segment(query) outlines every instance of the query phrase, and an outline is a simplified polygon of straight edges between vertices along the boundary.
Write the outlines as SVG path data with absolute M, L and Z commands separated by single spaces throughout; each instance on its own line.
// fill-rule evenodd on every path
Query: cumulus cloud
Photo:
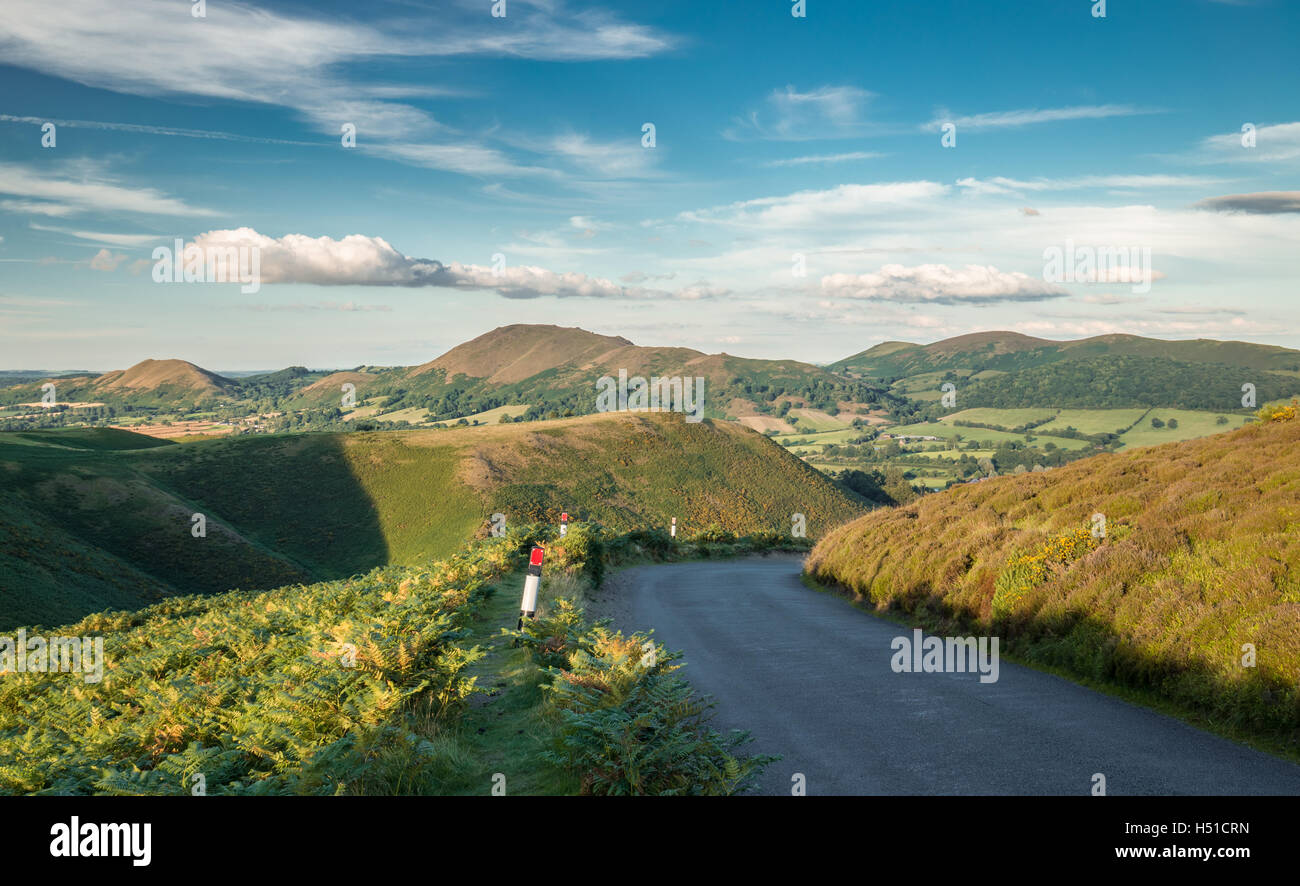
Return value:
M 1068 294 L 1064 289 L 1019 272 L 1003 272 L 992 266 L 969 265 L 959 268 L 936 264 L 909 267 L 890 263 L 872 274 L 836 274 L 823 277 L 821 283 L 823 293 L 833 298 L 864 299 L 903 303 L 926 303 L 950 305 L 976 305 L 1006 302 L 1031 302 L 1063 297 Z
M 424 287 L 493 291 L 507 298 L 536 298 L 540 296 L 598 298 L 663 298 L 698 299 L 727 294 L 727 290 L 701 283 L 672 292 L 622 285 L 607 279 L 576 272 L 557 272 L 535 266 L 505 266 L 498 268 L 406 256 L 380 237 L 352 234 L 338 239 L 295 234 L 274 238 L 247 227 L 233 230 L 213 230 L 195 237 L 193 243 L 208 253 L 243 247 L 258 249 L 261 283 L 303 283 L 326 286 L 342 285 Z
M 1220 212 L 1235 212 L 1264 215 L 1300 212 L 1300 191 L 1272 191 L 1220 196 L 1199 201 L 1195 207 Z
M 121 254 L 113 254 L 107 249 L 100 249 L 92 258 L 89 263 L 91 269 L 99 271 L 114 271 L 128 256 Z

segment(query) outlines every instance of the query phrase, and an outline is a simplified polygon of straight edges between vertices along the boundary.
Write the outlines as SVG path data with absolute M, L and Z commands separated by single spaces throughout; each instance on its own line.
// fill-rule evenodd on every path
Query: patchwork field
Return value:
M 1060 431 L 1070 427 L 1085 434 L 1120 433 L 1142 419 L 1148 410 L 1140 408 L 1134 409 L 1063 409 L 1058 412 L 1056 418 L 1034 430 L 1049 431 Z
M 1060 412 L 1053 408 L 1025 408 L 1001 409 L 980 407 L 967 409 L 944 416 L 939 420 L 946 422 L 966 421 L 992 425 L 1002 428 L 1010 428 L 1019 427 L 1049 418 Z
M 1247 417 L 1239 414 L 1220 414 L 1189 410 L 1167 409 L 1152 409 L 1130 430 L 1120 436 L 1124 448 L 1155 445 L 1192 439 L 1236 429 L 1247 423 Z M 1166 427 L 1156 429 L 1150 424 L 1153 417 L 1165 422 Z M 1167 425 L 1171 419 L 1177 421 L 1177 428 L 1171 428 Z M 1223 423 L 1218 422 L 1220 418 L 1226 419 Z

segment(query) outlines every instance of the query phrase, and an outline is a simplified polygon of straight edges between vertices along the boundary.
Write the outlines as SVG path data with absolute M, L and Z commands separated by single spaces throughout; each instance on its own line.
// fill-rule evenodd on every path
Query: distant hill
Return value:
M 905 507 L 875 511 L 822 537 L 806 564 L 814 578 L 840 586 L 877 609 L 906 612 L 940 635 L 999 635 L 1004 649 L 1040 665 L 1060 668 L 1078 677 L 1151 693 L 1206 723 L 1276 740 L 1294 751 L 1300 720 L 1295 692 L 1300 655 L 1300 535 L 1296 532 L 1300 494 L 1300 420 L 1256 423 L 1223 435 L 1087 458 L 1047 472 L 992 479 L 924 497 Z M 1258 662 L 1242 667 L 1243 644 L 1258 650 Z
M 413 368 L 407 374 L 407 378 L 415 378 L 433 369 L 441 369 L 450 381 L 461 375 L 498 384 L 511 384 L 561 366 L 588 364 L 599 359 L 601 355 L 632 345 L 626 338 L 599 335 L 577 328 L 567 328 L 550 325 L 513 325 L 499 328 L 456 347 L 432 361 Z
M 1254 384 L 1258 404 L 1300 395 L 1300 376 L 1224 364 L 1180 361 L 1166 358 L 1116 354 L 1075 360 L 1064 360 L 957 385 L 957 398 L 962 407 L 1018 408 L 1022 407 L 1093 408 L 1157 407 L 1225 411 L 1242 409 L 1243 383 Z M 928 410 L 938 416 L 945 411 L 934 405 Z
M 41 398 L 43 384 L 48 381 L 55 383 L 58 402 L 95 401 L 158 403 L 174 402 L 197 403 L 233 396 L 239 391 L 240 383 L 179 359 L 146 359 L 125 370 L 117 370 L 94 376 L 53 377 L 6 389 L 4 402 L 20 402 L 26 397 L 33 403 Z
M 1051 341 L 1005 330 L 964 335 L 925 345 L 900 342 L 883 343 L 832 364 L 832 371 L 882 379 L 902 378 L 929 372 L 963 369 L 978 372 L 989 370 L 1013 372 L 1067 360 L 1082 360 L 1105 356 L 1153 357 L 1189 363 L 1193 362 L 1225 365 L 1262 371 L 1300 372 L 1300 351 L 1248 342 L 1205 340 L 1168 341 L 1121 334 L 1105 335 L 1071 341 Z
M 686 423 L 681 416 L 623 413 L 546 422 L 443 430 L 250 436 L 163 446 L 125 431 L 87 442 L 66 431 L 0 434 L 0 472 L 6 492 L 0 502 L 0 628 L 29 623 L 61 623 L 104 608 L 137 608 L 173 594 L 276 587 L 295 582 L 341 578 L 387 563 L 406 563 L 454 551 L 468 536 L 486 531 L 490 515 L 498 512 L 517 522 L 557 520 L 562 510 L 617 530 L 666 527 L 675 515 L 684 535 L 715 522 L 735 532 L 789 531 L 792 513 L 805 514 L 810 537 L 862 512 L 865 504 L 769 440 L 733 423 Z M 191 535 L 191 516 L 199 512 L 207 518 L 207 538 Z
M 384 397 L 383 412 L 414 408 L 453 418 L 518 403 L 535 404 L 528 418 L 587 414 L 595 411 L 596 379 L 626 370 L 629 376 L 705 377 L 705 414 L 714 417 L 741 417 L 760 414 L 763 405 L 786 395 L 802 405 L 836 409 L 839 402 L 886 403 L 895 398 L 877 386 L 847 381 L 823 368 L 793 360 L 759 360 L 723 354 L 707 354 L 690 348 L 637 346 L 623 338 L 550 325 L 515 325 L 498 328 L 456 347 L 432 361 L 413 368 L 388 370 L 353 380 L 359 397 Z M 301 391 L 300 401 L 331 404 L 338 398 L 338 379 Z

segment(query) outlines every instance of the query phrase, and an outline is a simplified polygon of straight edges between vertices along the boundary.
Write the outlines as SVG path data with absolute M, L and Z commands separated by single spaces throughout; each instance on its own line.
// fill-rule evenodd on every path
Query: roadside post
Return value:
M 562 538 L 566 536 L 568 527 L 568 523 L 570 518 L 567 512 L 561 514 L 560 519 L 559 536 Z
M 531 619 L 535 617 L 544 549 L 538 545 L 531 549 L 529 563 L 525 579 L 519 621 L 516 629 L 521 629 L 525 618 Z
M 677 517 L 671 518 L 670 533 L 670 537 L 675 539 L 676 535 L 677 527 Z

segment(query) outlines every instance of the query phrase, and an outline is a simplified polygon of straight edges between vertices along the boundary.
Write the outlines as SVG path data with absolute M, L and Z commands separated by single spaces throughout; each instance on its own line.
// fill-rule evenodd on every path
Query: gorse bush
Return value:
M 1264 422 L 1283 422 L 1295 420 L 1300 401 L 1293 399 L 1290 404 L 1270 404 L 1263 407 L 1257 413 L 1259 419 Z
M 544 754 L 547 760 L 581 773 L 583 792 L 596 795 L 731 795 L 745 790 L 775 756 L 744 756 L 739 749 L 751 740 L 748 733 L 734 731 L 725 737 L 708 727 L 710 702 L 697 696 L 689 683 L 677 676 L 679 654 L 669 653 L 645 634 L 624 635 L 610 630 L 604 620 L 588 626 L 581 610 L 569 600 L 557 600 L 546 615 L 525 624 L 521 632 L 508 632 L 532 651 L 547 676 L 546 690 L 561 723 L 555 749 Z
M 1027 592 L 1043 583 L 1055 572 L 1079 559 L 1098 547 L 1099 540 L 1093 537 L 1088 527 L 1069 531 L 1056 535 L 1041 546 L 1037 552 L 1014 557 L 996 580 L 991 611 L 996 618 L 1011 613 Z

